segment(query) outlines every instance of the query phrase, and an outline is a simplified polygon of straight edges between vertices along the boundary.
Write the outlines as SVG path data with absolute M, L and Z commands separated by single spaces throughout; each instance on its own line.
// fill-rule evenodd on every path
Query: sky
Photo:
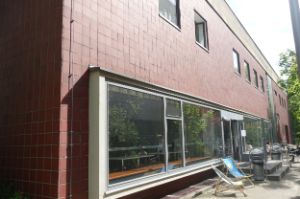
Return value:
M 280 76 L 279 58 L 279 54 L 289 49 L 295 50 L 292 28 L 289 5 L 288 0 L 226 0 L 233 10 L 248 32 L 265 56 L 277 73 Z

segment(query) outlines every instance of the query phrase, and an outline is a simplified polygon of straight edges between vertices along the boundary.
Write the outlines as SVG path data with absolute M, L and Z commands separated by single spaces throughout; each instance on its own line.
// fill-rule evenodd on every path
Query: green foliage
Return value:
M 246 132 L 247 130 L 247 135 L 246 140 L 247 144 L 251 144 L 254 147 L 261 147 L 262 145 L 263 132 L 262 131 L 262 125 L 260 120 L 256 120 L 248 118 L 245 118 L 244 120 L 245 126 Z
M 282 69 L 281 70 L 281 75 L 285 78 L 279 81 L 279 83 L 283 89 L 284 88 L 288 95 L 288 101 L 289 109 L 291 116 L 291 123 L 293 131 L 299 133 L 295 133 L 296 139 L 299 145 L 300 137 L 300 86 L 300 82 L 299 77 L 297 72 L 298 70 L 295 52 L 291 50 L 289 50 L 286 52 L 281 54 L 280 57 L 280 62 L 279 64 Z
M 9 183 L 1 183 L 0 186 L 0 198 L 7 199 L 29 199 L 29 198 L 25 196 L 21 193 L 16 191 L 13 185 Z
M 189 104 L 185 104 L 184 107 L 184 113 L 185 129 L 187 140 L 190 144 L 194 144 L 189 146 L 189 152 L 190 152 L 192 156 L 201 155 L 199 154 L 203 155 L 204 151 L 205 145 L 203 142 L 203 135 L 204 131 L 208 128 L 209 122 L 213 117 L 214 112 L 211 110 L 205 112 L 200 108 L 197 106 Z
M 121 147 L 130 146 L 134 146 L 138 144 L 139 140 L 138 130 L 135 123 L 133 119 L 138 112 L 140 108 L 139 109 L 139 104 L 138 102 L 133 100 L 127 99 L 126 102 L 122 103 L 117 103 L 110 107 L 109 125 L 110 137 L 110 146 L 116 146 Z

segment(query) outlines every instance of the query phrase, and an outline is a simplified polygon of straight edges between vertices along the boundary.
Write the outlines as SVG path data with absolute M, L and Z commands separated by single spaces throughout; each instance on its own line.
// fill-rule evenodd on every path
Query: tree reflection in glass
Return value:
M 188 165 L 196 163 L 216 157 L 221 156 L 222 152 L 222 138 L 220 122 L 220 112 L 215 110 L 191 104 L 185 103 L 183 107 L 184 117 L 185 142 L 186 160 L 186 164 Z
M 170 119 L 166 121 L 168 122 L 167 123 L 168 135 L 167 133 L 168 141 L 168 153 L 169 163 L 168 168 L 171 169 L 172 169 L 184 166 L 183 165 L 182 156 L 182 131 L 181 120 L 175 120 Z
M 164 142 L 163 99 L 153 95 L 111 85 L 108 86 L 109 105 L 109 173 L 110 183 L 114 183 L 160 172 L 163 171 L 165 158 L 164 151 Z

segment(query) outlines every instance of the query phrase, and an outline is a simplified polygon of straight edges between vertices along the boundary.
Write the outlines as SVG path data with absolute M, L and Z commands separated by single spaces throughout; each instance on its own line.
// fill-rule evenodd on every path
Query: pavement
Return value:
M 206 198 L 213 199 L 213 198 L 218 199 L 223 199 L 221 198 L 228 199 L 232 198 L 239 199 L 239 198 L 248 199 L 300 199 L 300 157 L 297 157 L 292 165 L 289 172 L 279 181 L 271 181 L 255 182 L 255 188 L 246 188 L 245 193 L 249 196 L 245 197 L 238 191 L 227 191 L 217 196 L 213 195 L 215 189 L 209 189 L 204 192 L 196 197 L 192 198 L 198 199 L 202 199 Z

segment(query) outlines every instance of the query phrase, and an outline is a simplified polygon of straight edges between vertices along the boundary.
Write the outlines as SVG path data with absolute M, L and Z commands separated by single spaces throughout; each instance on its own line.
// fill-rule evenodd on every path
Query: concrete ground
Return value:
M 254 188 L 246 188 L 245 193 L 249 196 L 245 197 L 238 191 L 226 191 L 221 195 L 217 196 L 213 195 L 214 189 L 210 189 L 195 198 L 199 199 L 208 198 L 212 199 L 213 198 L 220 199 L 224 198 L 225 199 L 235 198 L 264 199 L 300 199 L 300 158 L 298 157 L 292 165 L 292 167 L 285 177 L 283 177 L 281 181 L 267 181 L 256 183 Z

